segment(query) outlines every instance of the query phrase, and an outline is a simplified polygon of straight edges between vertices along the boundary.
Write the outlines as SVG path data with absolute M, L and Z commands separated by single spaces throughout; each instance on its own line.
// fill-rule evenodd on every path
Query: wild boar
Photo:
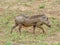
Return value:
M 15 25 L 12 27 L 11 32 L 12 34 L 13 29 L 18 26 L 19 26 L 19 31 L 21 34 L 21 30 L 22 26 L 29 27 L 29 26 L 33 26 L 33 33 L 35 33 L 35 28 L 37 27 L 42 29 L 43 33 L 45 32 L 43 28 L 42 27 L 43 24 L 48 25 L 46 26 L 51 27 L 50 21 L 49 21 L 48 17 L 44 14 L 40 14 L 38 15 L 34 15 L 30 16 L 26 15 L 20 15 L 15 17 Z

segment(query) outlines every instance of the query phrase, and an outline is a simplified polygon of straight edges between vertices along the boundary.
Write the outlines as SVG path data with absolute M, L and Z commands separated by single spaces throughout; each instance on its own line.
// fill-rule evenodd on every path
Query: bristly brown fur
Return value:
M 17 27 L 18 25 L 19 27 L 19 31 L 21 34 L 21 30 L 22 26 L 29 27 L 29 26 L 33 26 L 33 33 L 35 33 L 35 28 L 37 27 L 42 29 L 43 33 L 45 32 L 43 28 L 41 26 L 44 24 L 48 26 L 49 27 L 51 27 L 51 25 L 49 21 L 47 16 L 45 14 L 41 14 L 39 15 L 35 15 L 31 16 L 25 15 L 20 15 L 16 17 L 15 18 L 15 24 L 11 29 L 11 34 L 13 30 L 13 29 Z
M 34 15 L 30 17 L 31 19 L 34 18 L 43 17 L 45 15 L 41 14 L 43 15 Z

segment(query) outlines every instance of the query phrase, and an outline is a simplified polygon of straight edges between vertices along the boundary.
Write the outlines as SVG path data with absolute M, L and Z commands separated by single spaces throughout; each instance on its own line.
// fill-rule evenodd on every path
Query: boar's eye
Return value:
M 47 19 L 48 21 L 48 18 Z
M 45 21 L 48 21 L 48 18 L 46 18 Z
M 43 16 L 43 19 L 47 19 L 47 20 L 49 19 L 45 16 Z

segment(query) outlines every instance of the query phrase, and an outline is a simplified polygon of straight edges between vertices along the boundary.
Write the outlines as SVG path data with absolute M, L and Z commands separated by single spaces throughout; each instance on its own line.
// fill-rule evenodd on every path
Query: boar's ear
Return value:
M 48 21 L 48 18 L 47 19 Z

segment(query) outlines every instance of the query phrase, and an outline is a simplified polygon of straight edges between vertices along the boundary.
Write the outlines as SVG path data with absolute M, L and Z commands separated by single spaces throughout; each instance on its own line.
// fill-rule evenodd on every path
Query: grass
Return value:
M 29 32 L 29 31 L 25 29 L 24 32 L 23 30 L 21 36 L 18 31 L 18 28 L 14 29 L 13 33 L 11 35 L 10 33 L 13 23 L 14 25 L 14 20 L 11 20 L 16 16 L 17 12 L 16 11 L 12 12 L 14 11 L 10 12 L 12 11 L 8 11 L 4 13 L 6 15 L 1 17 L 0 18 L 0 22 L 1 24 L 0 29 L 0 33 L 3 32 L 2 34 L 4 35 L 0 36 L 0 38 L 2 45 L 10 45 L 15 44 L 12 42 L 16 42 L 16 44 L 20 44 L 21 43 L 26 45 L 30 44 L 31 45 L 35 44 L 36 45 L 41 45 L 39 44 L 44 45 L 48 45 L 48 43 L 44 41 L 43 40 L 48 37 L 54 35 L 53 31 L 54 33 L 54 31 L 59 32 L 60 31 L 60 27 L 59 26 L 60 22 L 59 19 L 56 19 L 53 17 L 50 18 L 51 23 L 52 27 L 50 28 L 49 28 L 45 26 L 44 28 L 46 28 L 47 32 L 46 31 L 47 34 L 46 35 L 42 34 L 35 33 L 37 34 L 33 35 L 35 34 L 32 34 L 32 32 Z M 11 16 L 8 15 L 9 13 L 10 15 Z M 26 11 L 25 13 L 27 13 Z M 30 13 L 31 13 L 31 12 L 30 11 Z M 7 22 L 8 22 L 8 23 L 7 24 Z M 58 24 L 58 25 L 57 26 L 57 24 Z M 2 43 L 2 41 L 3 41 L 3 42 Z
M 39 32 L 34 35 L 35 34 L 31 34 L 33 33 L 28 30 L 30 29 L 22 29 L 22 31 L 21 36 L 18 30 L 18 26 L 16 29 L 15 28 L 12 34 L 10 34 L 11 29 L 14 24 L 14 17 L 18 15 L 19 13 L 19 15 L 22 14 L 32 15 L 34 13 L 31 11 L 26 11 L 28 10 L 24 11 L 21 11 L 17 9 L 15 10 L 10 10 L 10 7 L 13 7 L 11 6 L 15 5 L 20 2 L 21 4 L 27 7 L 31 5 L 33 5 L 31 4 L 35 1 L 33 0 L 29 0 L 27 4 L 26 2 L 28 1 L 25 2 L 21 0 L 16 1 L 18 2 L 10 3 L 12 2 L 4 4 L 6 3 L 4 2 L 2 3 L 1 1 L 0 5 L 4 7 L 5 5 L 9 6 L 9 8 L 5 9 L 4 10 L 1 14 L 0 19 L 0 45 L 14 45 L 12 44 L 17 45 L 21 44 L 28 45 L 49 45 L 49 44 L 48 40 L 47 42 L 44 40 L 48 38 L 49 39 L 48 37 L 53 36 L 58 33 L 54 33 L 56 32 L 60 32 L 60 19 L 58 18 L 50 17 L 50 21 L 52 26 L 53 27 L 49 28 L 46 26 L 44 26 L 44 28 L 46 31 L 46 35 L 45 35 L 41 33 L 40 35 L 40 30 L 35 32 Z M 38 10 L 41 9 L 45 8 L 45 4 L 42 4 L 42 2 L 39 6 Z M 53 44 L 50 45 L 60 45 L 60 43 L 55 44 L 53 41 Z M 60 41 L 59 39 L 58 43 Z M 36 30 L 38 30 L 37 28 Z M 50 41 L 52 41 L 51 39 Z M 14 0 L 14 1 L 15 1 L 16 0 Z M 29 3 L 29 1 L 30 1 L 30 2 Z
M 7 41 L 5 45 L 12 45 L 12 43 L 8 41 L 8 43 Z
M 56 43 L 58 44 L 51 44 L 54 45 L 60 45 L 60 43 Z
M 60 0 L 57 0 L 56 3 L 59 4 L 60 4 Z

